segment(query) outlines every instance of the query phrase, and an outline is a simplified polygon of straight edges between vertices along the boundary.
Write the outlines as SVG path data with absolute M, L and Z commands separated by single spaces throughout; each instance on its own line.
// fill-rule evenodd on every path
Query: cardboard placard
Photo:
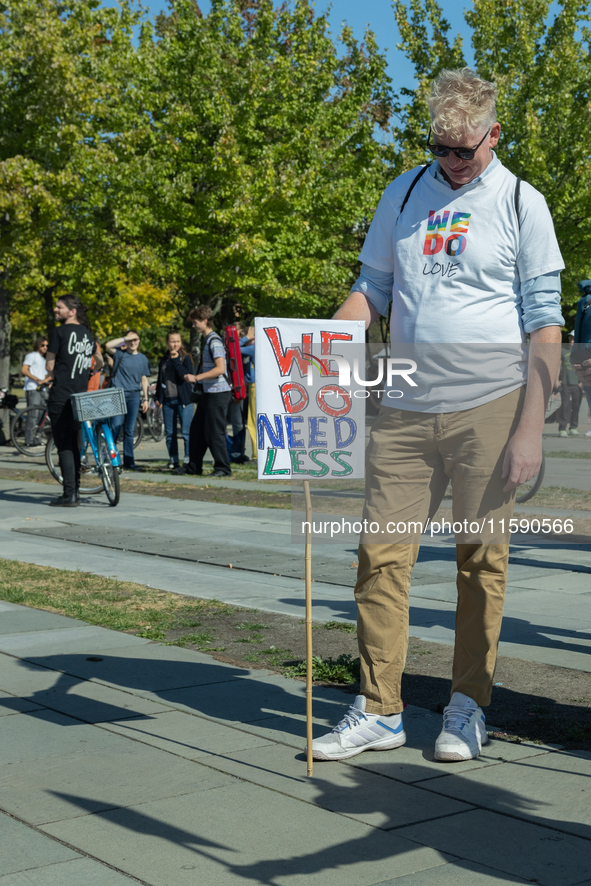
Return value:
M 365 395 L 356 384 L 351 369 L 354 354 L 363 360 L 365 341 L 365 327 L 363 321 L 316 320 L 276 318 L 255 318 L 255 355 L 258 479 L 323 479 L 362 478 L 364 474 L 365 452 Z

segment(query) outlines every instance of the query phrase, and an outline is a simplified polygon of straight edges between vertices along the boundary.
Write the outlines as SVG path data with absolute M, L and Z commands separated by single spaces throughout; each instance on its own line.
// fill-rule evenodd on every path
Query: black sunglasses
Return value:
M 435 144 L 430 144 L 431 128 L 430 126 L 428 138 L 427 149 L 436 157 L 447 157 L 451 150 L 459 159 L 469 160 L 473 159 L 476 152 L 489 134 L 492 127 L 488 130 L 475 148 L 451 148 L 446 146 Z

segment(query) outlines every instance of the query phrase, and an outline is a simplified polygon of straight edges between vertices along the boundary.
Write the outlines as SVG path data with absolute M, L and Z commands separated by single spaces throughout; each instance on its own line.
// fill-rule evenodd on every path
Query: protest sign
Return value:
M 365 393 L 355 381 L 355 374 L 349 371 L 355 359 L 364 361 L 365 327 L 362 321 L 317 320 L 274 318 L 255 318 L 255 345 L 258 479 L 317 479 L 362 478 L 364 474 L 365 446 Z M 344 375 L 348 384 L 339 383 Z

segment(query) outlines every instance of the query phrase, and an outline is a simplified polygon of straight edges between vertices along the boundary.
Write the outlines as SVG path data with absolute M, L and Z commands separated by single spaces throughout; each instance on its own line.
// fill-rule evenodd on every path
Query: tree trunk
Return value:
M 0 388 L 8 388 L 10 385 L 10 355 L 11 333 L 10 313 L 11 295 L 6 285 L 7 279 L 6 271 L 0 274 Z
M 54 315 L 54 293 L 55 287 L 47 287 L 43 293 L 43 297 L 46 319 L 46 333 L 49 339 L 56 326 Z

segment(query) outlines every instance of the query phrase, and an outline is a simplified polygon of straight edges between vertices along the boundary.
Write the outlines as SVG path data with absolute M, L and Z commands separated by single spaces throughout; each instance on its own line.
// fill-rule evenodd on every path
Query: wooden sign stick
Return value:
M 311 531 L 312 509 L 309 480 L 304 480 L 303 482 L 306 510 L 306 518 L 307 524 L 305 540 L 305 592 L 306 634 L 306 713 L 307 735 L 307 776 L 311 777 L 313 773 L 312 737 L 312 682 L 313 663 L 312 636 L 312 592 Z

